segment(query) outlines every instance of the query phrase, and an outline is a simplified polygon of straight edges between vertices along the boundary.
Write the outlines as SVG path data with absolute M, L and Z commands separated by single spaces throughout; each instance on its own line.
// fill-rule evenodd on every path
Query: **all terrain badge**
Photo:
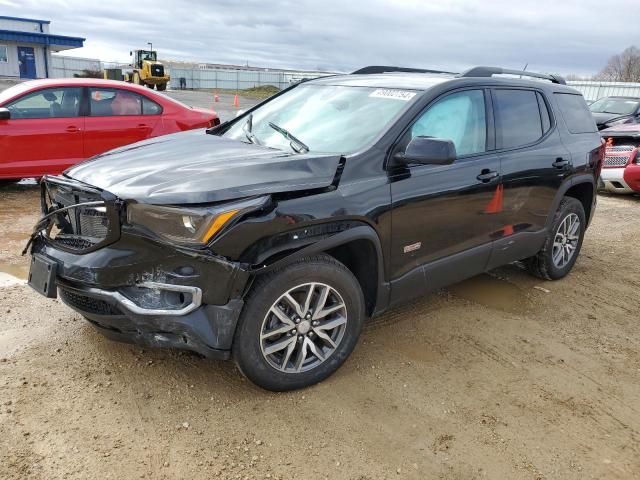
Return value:
M 404 254 L 409 253 L 417 250 L 421 248 L 421 242 L 417 242 L 412 244 L 404 246 L 403 251 Z

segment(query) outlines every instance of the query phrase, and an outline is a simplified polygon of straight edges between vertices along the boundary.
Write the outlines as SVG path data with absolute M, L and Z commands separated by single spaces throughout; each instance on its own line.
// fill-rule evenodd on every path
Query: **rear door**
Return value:
M 453 140 L 458 157 L 452 165 L 413 165 L 392 170 L 390 177 L 391 181 L 393 237 L 391 259 L 393 276 L 398 282 L 391 288 L 394 301 L 404 294 L 398 290 L 410 288 L 434 288 L 480 272 L 484 269 L 489 257 L 492 239 L 498 226 L 492 208 L 499 194 L 500 167 L 499 158 L 493 150 L 493 132 L 488 90 L 480 88 L 462 90 L 446 94 L 429 105 L 404 135 L 393 152 L 403 151 L 410 139 L 416 136 L 428 136 Z M 441 269 L 423 269 L 425 264 L 438 265 L 440 261 Z
M 504 185 L 503 204 L 503 220 L 505 227 L 503 232 L 505 236 L 524 231 L 535 232 L 544 228 L 558 190 L 564 179 L 571 174 L 572 159 L 570 153 L 562 143 L 556 118 L 552 115 L 549 100 L 543 92 L 535 89 L 517 88 L 494 88 L 492 92 L 496 126 L 496 146 L 499 152 Z
M 125 89 L 89 87 L 89 110 L 85 125 L 85 155 L 89 157 L 105 152 L 114 148 L 130 144 L 151 137 L 161 119 L 162 107 L 145 96 Z
M 52 87 L 31 92 L 4 105 L 11 113 L 10 120 L 0 121 L 0 178 L 13 178 L 36 177 L 46 174 L 58 174 L 68 167 L 84 159 L 83 140 L 84 118 L 79 116 L 82 93 L 82 87 Z

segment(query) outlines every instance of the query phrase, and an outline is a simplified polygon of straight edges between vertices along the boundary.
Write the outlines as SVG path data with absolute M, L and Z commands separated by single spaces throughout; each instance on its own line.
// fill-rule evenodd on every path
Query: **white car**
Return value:
M 606 149 L 605 158 L 601 174 L 601 179 L 604 184 L 604 189 L 610 192 L 627 194 L 640 193 L 640 124 L 626 124 L 605 129 L 600 132 L 606 141 Z

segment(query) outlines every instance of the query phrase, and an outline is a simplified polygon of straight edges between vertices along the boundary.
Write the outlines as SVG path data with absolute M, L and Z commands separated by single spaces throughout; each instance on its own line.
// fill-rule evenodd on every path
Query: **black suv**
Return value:
M 242 372 L 255 383 L 271 391 L 306 387 L 331 375 L 353 351 L 365 319 L 428 292 L 519 259 L 537 276 L 547 279 L 564 278 L 574 265 L 596 201 L 595 191 L 604 151 L 596 125 L 582 96 L 557 77 L 480 66 L 460 75 L 407 72 L 368 67 L 368 73 L 325 77 L 296 84 L 217 128 L 168 135 L 114 150 L 69 169 L 63 176 L 42 179 L 42 217 L 32 234 L 30 285 L 50 298 L 57 295 L 109 338 L 149 345 L 189 349 L 211 358 L 234 358 Z M 534 80 L 522 80 L 513 75 L 539 77 Z

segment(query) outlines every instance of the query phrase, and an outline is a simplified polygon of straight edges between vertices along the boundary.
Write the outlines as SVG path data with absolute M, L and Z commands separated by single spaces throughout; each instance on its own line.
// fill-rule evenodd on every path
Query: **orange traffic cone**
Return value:
M 492 198 L 484 208 L 484 213 L 488 214 L 495 213 L 500 213 L 503 208 L 503 185 L 499 184 L 496 188 Z
M 237 93 L 234 97 L 233 105 L 235 108 L 239 108 L 239 99 Z

